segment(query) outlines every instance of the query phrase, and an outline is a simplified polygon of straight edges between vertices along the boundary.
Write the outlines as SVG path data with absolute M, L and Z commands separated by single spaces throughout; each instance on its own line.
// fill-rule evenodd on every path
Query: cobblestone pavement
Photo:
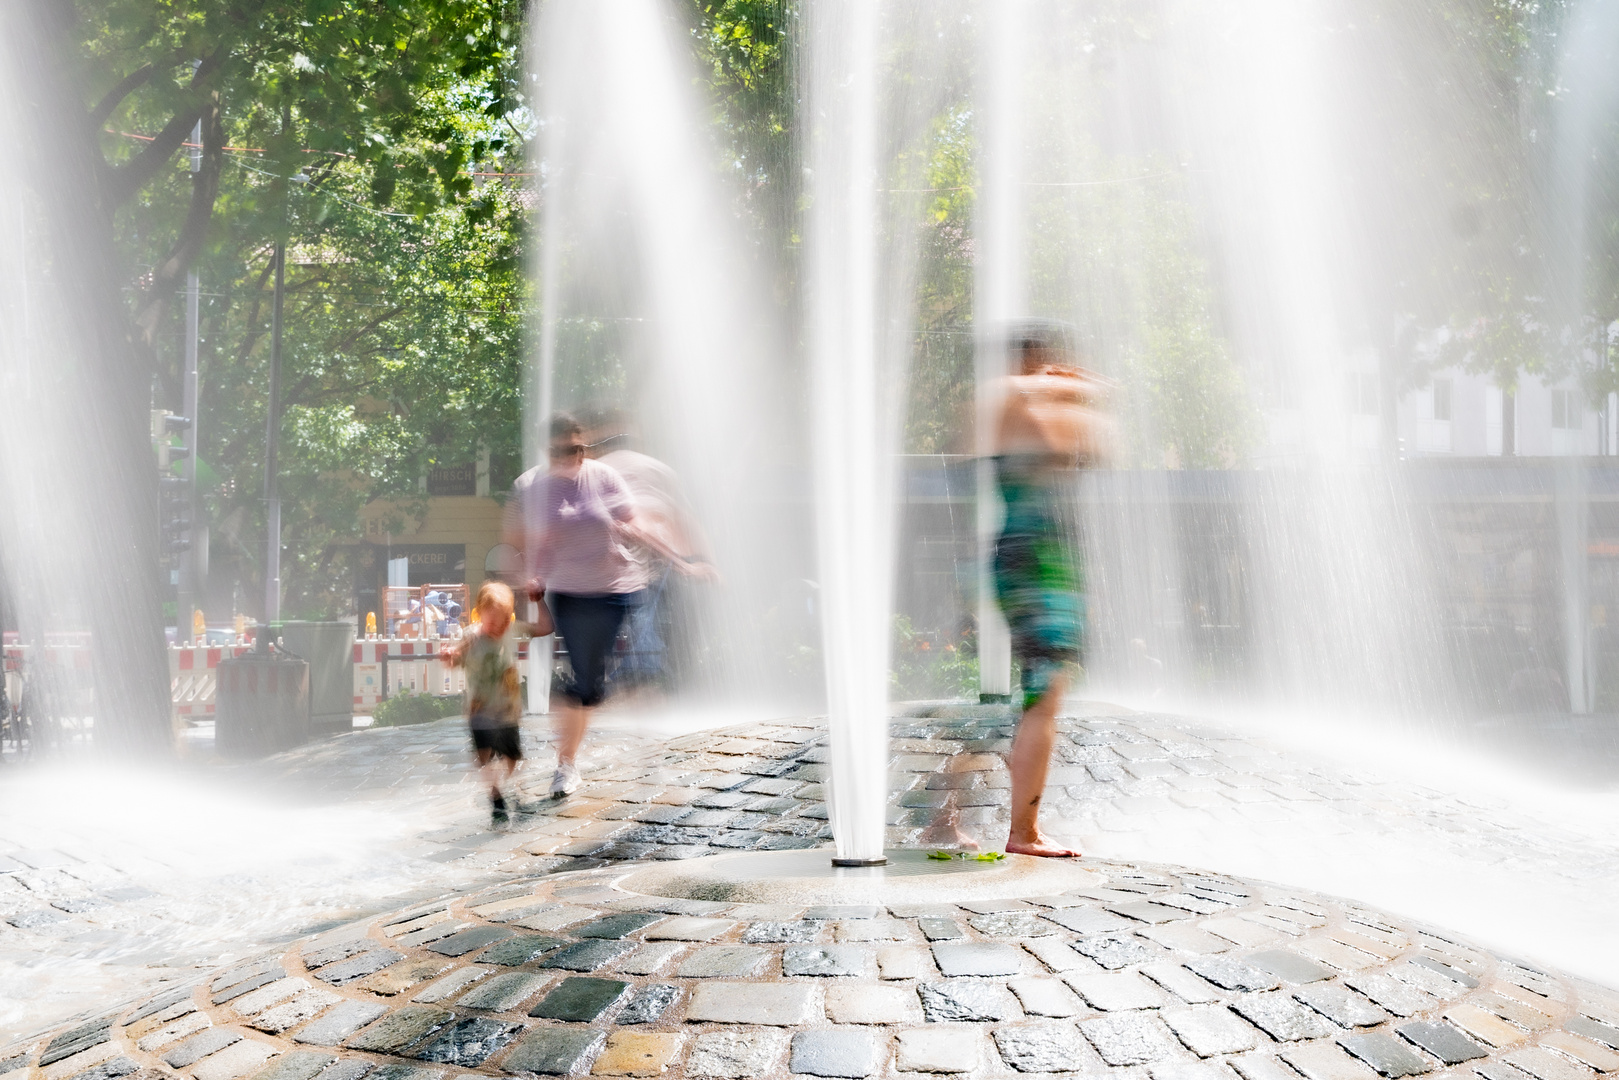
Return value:
M 479 1074 L 718 1077 L 1061 1074 L 1163 1080 L 1367 1080 L 1431 1074 L 1456 1080 L 1576 1080 L 1619 1071 L 1619 995 L 1483 950 L 1445 931 L 1393 919 L 1358 904 L 1219 874 L 1092 860 L 1106 880 L 1048 895 L 975 902 L 890 905 L 731 904 L 662 898 L 634 891 L 621 866 L 537 878 L 420 905 L 266 953 L 0 1053 L 0 1073 L 21 1080 L 361 1080 L 438 1080 Z
M 189 843 L 154 844 L 152 816 L 134 812 L 121 832 L 106 821 L 33 824 L 19 843 L 18 815 L 0 815 L 0 833 L 22 850 L 0 847 L 0 916 L 12 924 L 0 945 L 0 985 L 23 988 L 0 1016 L 0 1031 L 18 1032 L 310 932 L 432 896 L 563 870 L 588 870 L 627 860 L 683 859 L 711 852 L 815 846 L 827 838 L 822 733 L 808 721 L 750 724 L 663 740 L 609 727 L 591 738 L 586 791 L 492 832 L 467 778 L 462 730 L 454 720 L 419 728 L 357 733 L 229 772 L 231 789 L 270 780 L 305 805 L 295 811 L 276 801 L 208 824 Z M 1619 850 L 1591 805 L 1548 816 L 1484 793 L 1448 791 L 1358 764 L 1349 766 L 1188 720 L 1093 705 L 1065 722 L 1047 802 L 1053 830 L 1100 856 L 1198 865 L 1350 895 L 1603 981 L 1619 966 L 1619 945 L 1611 931 Z M 894 724 L 890 841 L 899 845 L 942 844 L 961 830 L 995 847 L 1004 839 L 1007 726 L 981 709 L 944 708 Z M 196 816 L 216 803 L 162 807 L 177 838 L 199 830 Z

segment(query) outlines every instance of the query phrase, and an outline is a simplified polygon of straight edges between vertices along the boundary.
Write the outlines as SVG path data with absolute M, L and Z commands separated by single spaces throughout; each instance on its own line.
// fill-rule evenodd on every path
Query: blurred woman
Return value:
M 713 573 L 705 565 L 689 562 L 638 519 L 629 487 L 616 469 L 587 457 L 583 425 L 571 415 L 558 414 L 550 424 L 549 468 L 535 467 L 518 479 L 509 511 L 507 542 L 523 554 L 530 599 L 544 601 L 567 651 L 573 676 L 562 692 L 564 704 L 555 717 L 558 764 L 550 789 L 554 798 L 571 794 L 581 783 L 575 760 L 593 711 L 606 697 L 607 666 L 623 621 L 650 580 L 650 567 L 634 553 L 651 548 L 680 572 L 702 577 Z

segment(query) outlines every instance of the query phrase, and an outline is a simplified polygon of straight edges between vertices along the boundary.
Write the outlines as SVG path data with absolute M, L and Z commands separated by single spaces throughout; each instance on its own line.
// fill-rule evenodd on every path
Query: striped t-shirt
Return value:
M 523 474 L 513 487 L 524 530 L 524 553 L 528 572 L 550 591 L 571 595 L 596 596 L 631 593 L 646 587 L 650 579 L 649 569 L 619 534 L 614 522 L 628 521 L 634 515 L 634 504 L 628 486 L 616 470 L 594 459 L 585 459 L 575 477 L 558 476 L 539 466 Z

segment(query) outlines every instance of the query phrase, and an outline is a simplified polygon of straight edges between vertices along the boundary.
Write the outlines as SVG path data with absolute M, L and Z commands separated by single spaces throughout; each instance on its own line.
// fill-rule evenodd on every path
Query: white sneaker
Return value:
M 582 780 L 577 767 L 571 764 L 560 764 L 553 777 L 550 788 L 552 798 L 561 798 L 573 793 L 581 786 Z

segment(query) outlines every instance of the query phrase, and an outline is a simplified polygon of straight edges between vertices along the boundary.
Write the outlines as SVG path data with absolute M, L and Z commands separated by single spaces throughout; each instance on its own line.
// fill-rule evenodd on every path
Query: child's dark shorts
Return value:
M 511 724 L 485 728 L 471 727 L 471 734 L 474 750 L 487 749 L 497 756 L 516 761 L 523 758 L 520 742 L 520 728 Z

